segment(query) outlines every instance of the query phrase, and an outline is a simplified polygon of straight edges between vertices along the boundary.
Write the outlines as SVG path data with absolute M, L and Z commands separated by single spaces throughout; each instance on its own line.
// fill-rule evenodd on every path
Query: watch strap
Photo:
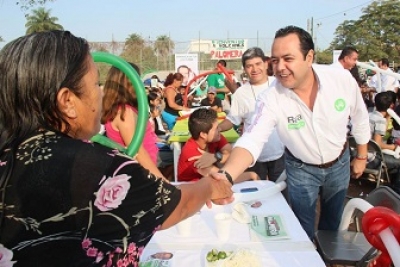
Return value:
M 232 177 L 227 171 L 223 169 L 219 169 L 218 173 L 224 174 L 229 182 L 233 185 L 234 183 Z

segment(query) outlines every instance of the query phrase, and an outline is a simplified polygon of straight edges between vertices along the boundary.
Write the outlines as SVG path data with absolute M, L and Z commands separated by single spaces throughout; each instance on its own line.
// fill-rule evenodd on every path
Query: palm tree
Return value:
M 160 35 L 162 36 L 158 36 L 155 42 L 154 47 L 155 50 L 157 54 L 157 57 L 160 56 L 163 58 L 164 65 L 164 69 L 168 69 L 167 63 L 169 56 L 173 51 L 175 47 L 175 46 L 174 42 L 169 38 L 171 37 L 164 35 Z
M 143 61 L 143 51 L 145 47 L 145 41 L 141 35 L 135 33 L 128 35 L 128 38 L 126 38 L 124 48 L 122 53 L 121 56 L 122 57 L 128 61 L 135 63 L 141 66 Z
M 30 34 L 36 32 L 48 31 L 53 30 L 63 30 L 63 26 L 57 23 L 58 19 L 57 17 L 52 17 L 50 14 L 51 10 L 46 11 L 43 7 L 41 7 L 37 9 L 32 11 L 32 14 L 27 17 L 27 21 L 25 25 L 26 29 L 26 34 Z

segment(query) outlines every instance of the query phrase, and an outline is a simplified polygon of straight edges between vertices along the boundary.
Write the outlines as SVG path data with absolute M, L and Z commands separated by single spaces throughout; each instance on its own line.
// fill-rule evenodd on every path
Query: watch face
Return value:
M 220 152 L 216 152 L 215 155 L 215 157 L 217 160 L 218 161 L 222 160 L 222 154 Z

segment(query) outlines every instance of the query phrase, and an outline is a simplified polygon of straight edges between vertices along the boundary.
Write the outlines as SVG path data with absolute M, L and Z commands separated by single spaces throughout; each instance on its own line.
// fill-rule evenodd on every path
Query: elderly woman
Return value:
M 156 230 L 168 228 L 198 211 L 208 201 L 229 202 L 232 194 L 229 182 L 223 179 L 204 178 L 197 183 L 176 188 L 151 174 L 132 159 L 100 145 L 86 141 L 99 131 L 102 100 L 97 69 L 89 52 L 88 42 L 65 31 L 52 31 L 33 34 L 19 38 L 6 45 L 0 53 L 0 266 L 52 266 L 136 266 L 143 249 Z

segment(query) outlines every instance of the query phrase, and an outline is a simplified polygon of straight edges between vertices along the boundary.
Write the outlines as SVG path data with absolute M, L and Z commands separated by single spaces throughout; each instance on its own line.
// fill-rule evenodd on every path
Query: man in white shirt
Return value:
M 350 70 L 357 65 L 356 64 L 356 63 L 358 59 L 358 52 L 355 48 L 351 47 L 345 47 L 341 52 L 341 53 L 338 58 L 338 60 L 337 62 L 332 64 L 332 66 L 335 66 L 342 67 L 345 69 Z
M 219 177 L 225 175 L 228 180 L 235 180 L 247 167 L 255 162 L 262 150 L 264 143 L 268 141 L 272 132 L 276 129 L 282 142 L 287 148 L 285 155 L 289 200 L 293 210 L 310 239 L 313 239 L 316 214 L 316 203 L 320 194 L 321 210 L 318 229 L 336 230 L 340 222 L 345 198 L 350 177 L 350 165 L 354 179 L 360 177 L 366 167 L 367 151 L 367 144 L 370 138 L 368 114 L 356 81 L 347 70 L 328 66 L 313 65 L 314 55 L 314 44 L 309 33 L 293 25 L 277 30 L 271 51 L 271 60 L 276 80 L 269 90 L 265 90 L 258 96 L 256 110 L 251 124 L 237 141 L 229 159 L 219 173 L 212 176 Z M 357 155 L 351 163 L 347 142 L 347 124 L 350 116 L 353 126 L 352 132 L 357 142 Z
M 379 75 L 375 74 L 371 79 L 369 86 L 375 88 L 377 92 L 393 91 L 397 93 L 399 86 L 399 82 L 397 78 L 393 76 L 389 75 L 385 73 L 380 73 Z M 387 72 L 393 73 L 393 72 L 389 67 L 389 60 L 386 58 L 382 58 L 378 63 L 378 67 L 383 70 Z M 380 86 L 379 83 L 378 78 L 380 75 Z
M 262 91 L 267 90 L 274 79 L 274 77 L 269 78 L 267 74 L 268 65 L 267 58 L 261 48 L 253 47 L 245 51 L 242 56 L 242 63 L 244 70 L 250 81 L 238 88 L 232 97 L 231 109 L 227 117 L 219 126 L 222 132 L 231 129 L 235 125 L 240 125 L 242 122 L 244 132 L 251 124 L 251 119 L 254 113 L 256 104 L 256 98 Z M 285 168 L 284 155 L 284 147 L 275 129 L 267 142 L 264 145 L 262 151 L 255 164 L 246 171 L 255 171 L 261 180 L 267 180 L 276 181 Z

